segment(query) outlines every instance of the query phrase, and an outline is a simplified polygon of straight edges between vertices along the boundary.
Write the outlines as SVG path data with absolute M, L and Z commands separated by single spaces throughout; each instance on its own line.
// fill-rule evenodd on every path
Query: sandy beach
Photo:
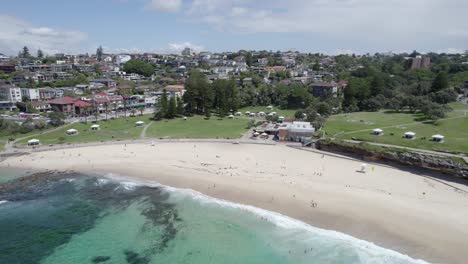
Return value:
M 149 144 L 129 144 L 97 146 L 38 152 L 24 156 L 8 158 L 0 166 L 18 167 L 36 169 L 71 170 L 109 174 L 120 178 L 131 177 L 139 180 L 157 182 L 169 186 L 194 189 L 210 196 L 275 211 L 303 221 L 317 227 L 339 231 L 426 261 L 437 263 L 465 263 L 468 258 L 466 247 L 468 239 L 468 186 L 446 178 L 435 177 L 427 172 L 411 172 L 380 164 L 368 164 L 366 173 L 360 173 L 361 161 L 297 149 L 281 145 L 261 145 L 214 143 L 158 143 L 153 146 Z

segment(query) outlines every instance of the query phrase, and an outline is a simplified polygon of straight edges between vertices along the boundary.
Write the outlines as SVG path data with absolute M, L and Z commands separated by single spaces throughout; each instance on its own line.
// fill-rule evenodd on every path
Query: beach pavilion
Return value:
M 96 131 L 100 129 L 100 125 L 95 124 L 91 126 L 90 129 L 90 130 L 95 131 Z
M 29 145 L 27 146 L 36 146 L 40 144 L 40 140 L 36 139 L 30 139 L 32 140 L 28 140 L 27 144 Z
M 234 114 L 233 116 L 232 114 L 227 117 L 231 119 L 234 118 Z
M 414 139 L 416 135 L 416 133 L 412 132 L 406 132 L 403 137 L 407 139 Z
M 442 135 L 438 134 L 437 135 L 433 135 L 432 137 L 432 141 L 440 143 L 443 143 L 444 142 L 444 138 L 446 138 Z
M 379 128 L 375 129 L 372 131 L 372 133 L 373 135 L 377 135 L 378 136 L 383 134 L 383 130 Z
M 143 126 L 145 123 L 142 121 L 138 121 L 134 124 L 138 127 Z
M 68 129 L 66 132 L 67 135 L 77 135 L 78 134 L 78 130 L 74 129 Z

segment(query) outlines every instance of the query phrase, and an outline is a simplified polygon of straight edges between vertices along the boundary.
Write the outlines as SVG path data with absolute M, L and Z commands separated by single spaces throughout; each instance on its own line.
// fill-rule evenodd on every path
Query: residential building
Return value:
M 94 79 L 90 80 L 90 83 L 93 84 L 102 84 L 107 87 L 110 88 L 115 88 L 117 85 L 115 81 L 109 78 L 105 78 L 101 79 Z
M 343 85 L 339 83 L 331 82 L 332 83 L 324 82 L 316 82 L 318 83 L 313 83 L 310 85 L 312 94 L 317 97 L 326 97 L 332 95 L 330 96 L 337 97 L 341 97 L 343 94 L 344 85 Z
M 429 57 L 416 56 L 415 58 L 411 58 L 410 70 L 411 69 L 417 69 L 422 68 L 426 69 L 430 67 L 431 61 Z
M 295 121 L 291 123 L 285 122 L 278 128 L 278 132 L 277 136 L 280 141 L 285 141 L 304 142 L 306 138 L 308 138 L 312 137 L 315 131 L 315 128 L 309 123 L 311 122 L 301 122 Z
M 80 99 L 78 99 L 66 96 L 65 97 L 59 98 L 54 99 L 49 101 L 48 102 L 53 110 L 57 110 L 66 114 L 75 114 L 75 110 L 74 103 Z
M 50 103 L 49 103 L 46 101 L 35 101 L 31 102 L 31 104 L 37 111 L 42 112 L 46 112 L 52 110 Z
M 22 102 L 22 99 L 21 88 L 19 88 L 13 85 L 5 85 L 0 87 L 0 97 L 2 101 L 18 102 Z
M 16 66 L 14 64 L 8 63 L 0 63 L 0 71 L 8 74 L 16 71 Z
M 123 64 L 124 64 L 130 60 L 131 60 L 131 56 L 130 55 L 120 54 L 122 55 L 117 55 L 116 58 L 116 63 L 120 65 Z
M 42 100 L 49 100 L 55 98 L 56 94 L 55 89 L 48 87 L 44 87 L 46 88 L 38 88 L 41 101 Z
M 0 110 L 5 110 L 12 111 L 16 109 L 17 108 L 16 103 L 22 101 L 20 88 L 10 85 L 3 85 L 5 86 L 0 86 Z
M 184 56 L 191 56 L 192 54 L 192 50 L 189 48 L 187 47 L 180 53 Z
M 31 101 L 39 101 L 40 99 L 40 94 L 38 89 L 28 88 L 21 88 L 21 93 L 22 97 L 26 97 L 27 98 Z

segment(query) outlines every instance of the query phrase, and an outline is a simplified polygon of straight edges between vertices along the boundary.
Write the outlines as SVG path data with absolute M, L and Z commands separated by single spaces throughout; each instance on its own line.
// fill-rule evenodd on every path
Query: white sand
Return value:
M 386 166 L 368 164 L 368 173 L 359 173 L 361 161 L 345 159 L 291 148 L 281 145 L 276 146 L 211 143 L 156 143 L 156 147 L 146 144 L 98 146 L 34 153 L 27 156 L 10 158 L 0 164 L 0 166 L 25 167 L 39 169 L 73 170 L 87 172 L 114 173 L 158 182 L 175 187 L 190 188 L 214 197 L 251 205 L 278 212 L 304 221 L 318 227 L 336 230 L 427 261 L 447 263 L 466 263 L 468 256 L 468 186 L 445 180 L 435 180 L 421 173 L 415 174 Z M 316 202 L 316 208 L 310 205 Z

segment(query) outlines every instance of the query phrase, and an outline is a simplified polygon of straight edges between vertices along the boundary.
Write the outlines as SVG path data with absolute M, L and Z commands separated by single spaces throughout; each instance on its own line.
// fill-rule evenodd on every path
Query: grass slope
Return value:
M 147 124 L 150 122 L 149 118 L 153 115 L 145 115 L 143 116 L 139 116 L 123 118 L 119 118 L 114 120 L 102 121 L 97 121 L 100 126 L 100 130 L 96 131 L 91 131 L 90 128 L 93 124 L 92 122 L 82 123 L 75 123 L 65 127 L 61 128 L 56 131 L 35 136 L 33 137 L 40 140 L 43 145 L 48 144 L 71 143 L 105 141 L 131 139 L 138 139 L 143 128 L 144 127 L 136 127 L 134 122 L 142 120 Z M 73 128 L 78 130 L 78 135 L 66 135 L 66 131 Z M 30 138 L 18 142 L 16 144 L 25 145 Z M 63 141 L 60 140 L 62 137 Z
M 421 114 L 378 112 L 364 112 L 336 115 L 329 118 L 324 128 L 328 137 L 335 137 L 343 139 L 350 139 L 354 138 L 365 141 L 432 150 L 452 151 L 468 153 L 468 115 L 464 115 L 468 110 L 468 106 L 460 103 L 454 103 L 450 106 L 455 110 L 447 114 L 447 119 L 434 122 L 424 121 Z M 445 136 L 445 143 L 438 143 L 430 141 L 433 134 L 441 134 Z M 416 139 L 412 140 L 403 139 L 402 135 L 409 130 L 416 133 Z M 376 128 L 382 128 L 384 131 L 384 135 L 380 136 L 371 135 L 371 131 Z
M 187 120 L 181 118 L 169 120 L 156 121 L 150 126 L 146 132 L 146 137 L 151 137 L 160 138 L 164 137 L 177 138 L 239 138 L 247 129 L 248 119 L 240 118 L 230 119 L 226 117 L 222 119 L 214 116 L 207 120 L 202 116 L 194 116 L 186 118 Z

